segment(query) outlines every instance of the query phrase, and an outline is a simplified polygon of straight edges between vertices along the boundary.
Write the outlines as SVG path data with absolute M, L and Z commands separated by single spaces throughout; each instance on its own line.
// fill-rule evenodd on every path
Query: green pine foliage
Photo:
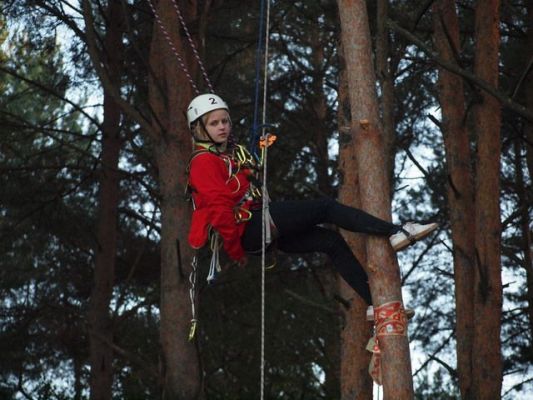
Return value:
M 101 89 L 88 60 L 86 45 L 64 22 L 83 28 L 78 10 L 68 8 L 63 1 L 44 2 L 51 8 L 39 8 L 32 2 L 5 1 L 6 19 L 0 19 L 0 327 L 0 398 L 88 399 L 88 331 L 86 315 L 91 288 L 100 156 Z M 434 219 L 441 223 L 439 234 L 400 256 L 405 300 L 417 313 L 410 326 L 416 399 L 459 399 L 455 370 L 454 285 L 446 200 L 446 169 L 441 133 L 429 116 L 439 121 L 435 63 L 400 35 L 389 34 L 395 89 L 396 155 L 393 210 L 395 221 Z M 337 45 L 338 26 L 335 1 L 276 1 L 272 1 L 267 122 L 277 124 L 278 141 L 270 150 L 269 191 L 274 199 L 334 196 L 341 180 L 336 171 Z M 115 371 L 114 397 L 118 399 L 160 399 L 159 364 L 159 203 L 157 175 L 150 141 L 135 122 L 124 116 L 118 251 L 115 288 L 111 308 L 114 331 Z M 339 331 L 342 323 L 330 265 L 321 255 L 289 256 L 279 253 L 275 268 L 267 272 L 266 343 L 266 398 L 315 400 L 339 398 Z M 246 270 L 228 270 L 209 288 L 201 278 L 199 344 L 207 399 L 245 399 L 258 397 L 259 374 L 260 312 L 259 259 L 253 258 Z M 504 110 L 502 129 L 502 185 L 504 294 L 505 298 L 502 334 L 506 398 L 520 398 L 531 389 L 529 369 L 533 358 L 523 247 L 520 209 L 532 218 L 532 182 L 525 165 L 524 120 Z M 254 2 L 214 1 L 207 22 L 206 51 L 202 55 L 218 93 L 229 100 L 236 137 L 247 145 L 253 123 L 258 6 Z M 124 95 L 143 115 L 150 116 L 147 98 L 149 44 L 153 27 L 147 2 L 139 0 L 126 2 Z M 523 104 L 525 94 L 518 85 L 526 64 L 526 1 L 502 4 L 501 89 Z M 461 66 L 472 70 L 473 1 L 458 1 L 462 40 Z M 314 142 L 317 129 L 329 132 L 330 153 L 327 162 L 327 192 L 319 188 L 323 150 Z M 391 18 L 408 24 L 418 14 L 414 2 L 401 1 L 391 4 Z M 427 10 L 412 32 L 431 44 L 431 18 Z M 327 102 L 327 119 L 318 118 L 312 106 L 319 86 Z M 469 103 L 478 100 L 476 87 L 465 84 Z M 524 194 L 518 196 L 517 169 L 523 169 Z M 202 252 L 201 275 L 207 275 L 208 255 Z M 311 57 L 318 46 L 325 52 L 321 63 Z M 371 27 L 375 32 L 375 10 L 369 8 Z M 194 22 L 190 27 L 195 33 L 201 24 Z
M 85 359 L 87 349 L 84 335 L 82 311 L 85 306 L 89 289 L 85 283 L 90 280 L 88 247 L 91 241 L 90 220 L 94 203 L 91 170 L 94 163 L 94 138 L 92 134 L 83 134 L 80 124 L 79 113 L 61 100 L 68 87 L 68 77 L 63 71 L 62 59 L 53 36 L 33 41 L 30 30 L 22 28 L 10 31 L 3 48 L 5 57 L 1 78 L 3 89 L 0 99 L 0 143 L 1 155 L 0 161 L 2 188 L 0 202 L 2 213 L 0 245 L 2 249 L 1 267 L 2 297 L 1 307 L 2 321 L 0 331 L 3 352 L 12 356 L 3 358 L 1 372 L 7 391 L 30 387 L 36 398 L 52 398 L 52 392 L 62 393 L 64 388 L 57 387 L 56 381 L 64 379 L 74 359 Z

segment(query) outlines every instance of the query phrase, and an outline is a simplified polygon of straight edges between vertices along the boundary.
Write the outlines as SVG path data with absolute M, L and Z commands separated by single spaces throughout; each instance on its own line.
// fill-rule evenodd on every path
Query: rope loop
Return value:
M 196 315 L 196 309 L 195 305 L 196 301 L 196 291 L 197 273 L 198 259 L 197 252 L 194 253 L 191 263 L 191 271 L 189 275 L 190 288 L 189 289 L 189 294 L 191 305 L 191 325 L 188 338 L 190 342 L 194 339 L 196 331 L 197 323 L 198 321 Z

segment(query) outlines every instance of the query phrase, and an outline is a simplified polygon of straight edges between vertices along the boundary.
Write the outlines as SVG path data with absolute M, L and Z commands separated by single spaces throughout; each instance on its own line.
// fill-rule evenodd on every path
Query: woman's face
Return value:
M 208 114 L 204 124 L 211 138 L 215 143 L 220 144 L 226 143 L 228 139 L 231 132 L 231 123 L 229 115 L 227 111 L 223 109 L 218 110 L 214 110 Z

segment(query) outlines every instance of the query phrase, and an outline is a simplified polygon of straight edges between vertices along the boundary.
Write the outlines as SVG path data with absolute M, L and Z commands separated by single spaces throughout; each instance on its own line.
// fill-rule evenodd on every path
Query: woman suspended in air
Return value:
M 262 248 L 262 206 L 261 193 L 254 176 L 255 161 L 244 148 L 229 141 L 232 127 L 228 106 L 218 95 L 204 94 L 193 99 L 187 110 L 188 123 L 193 137 L 195 149 L 189 165 L 189 182 L 194 208 L 189 236 L 189 244 L 197 250 L 206 244 L 211 229 L 223 239 L 223 247 L 228 256 L 242 267 L 247 264 L 247 254 L 256 253 Z M 437 227 L 436 223 L 425 224 L 411 223 L 396 225 L 373 216 L 359 209 L 346 206 L 328 198 L 322 199 L 269 202 L 270 223 L 277 249 L 287 253 L 300 253 L 321 252 L 328 255 L 339 274 L 361 297 L 370 306 L 372 302 L 367 274 L 339 232 L 319 226 L 321 224 L 332 224 L 349 231 L 388 237 L 393 248 L 398 251 L 429 234 Z

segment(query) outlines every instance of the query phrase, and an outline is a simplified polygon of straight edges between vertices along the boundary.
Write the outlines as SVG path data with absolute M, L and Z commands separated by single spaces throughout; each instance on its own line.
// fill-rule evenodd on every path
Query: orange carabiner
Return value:
M 270 146 L 276 141 L 277 137 L 277 136 L 272 134 L 268 134 L 266 135 L 261 137 L 259 141 L 259 147 L 262 149 Z

